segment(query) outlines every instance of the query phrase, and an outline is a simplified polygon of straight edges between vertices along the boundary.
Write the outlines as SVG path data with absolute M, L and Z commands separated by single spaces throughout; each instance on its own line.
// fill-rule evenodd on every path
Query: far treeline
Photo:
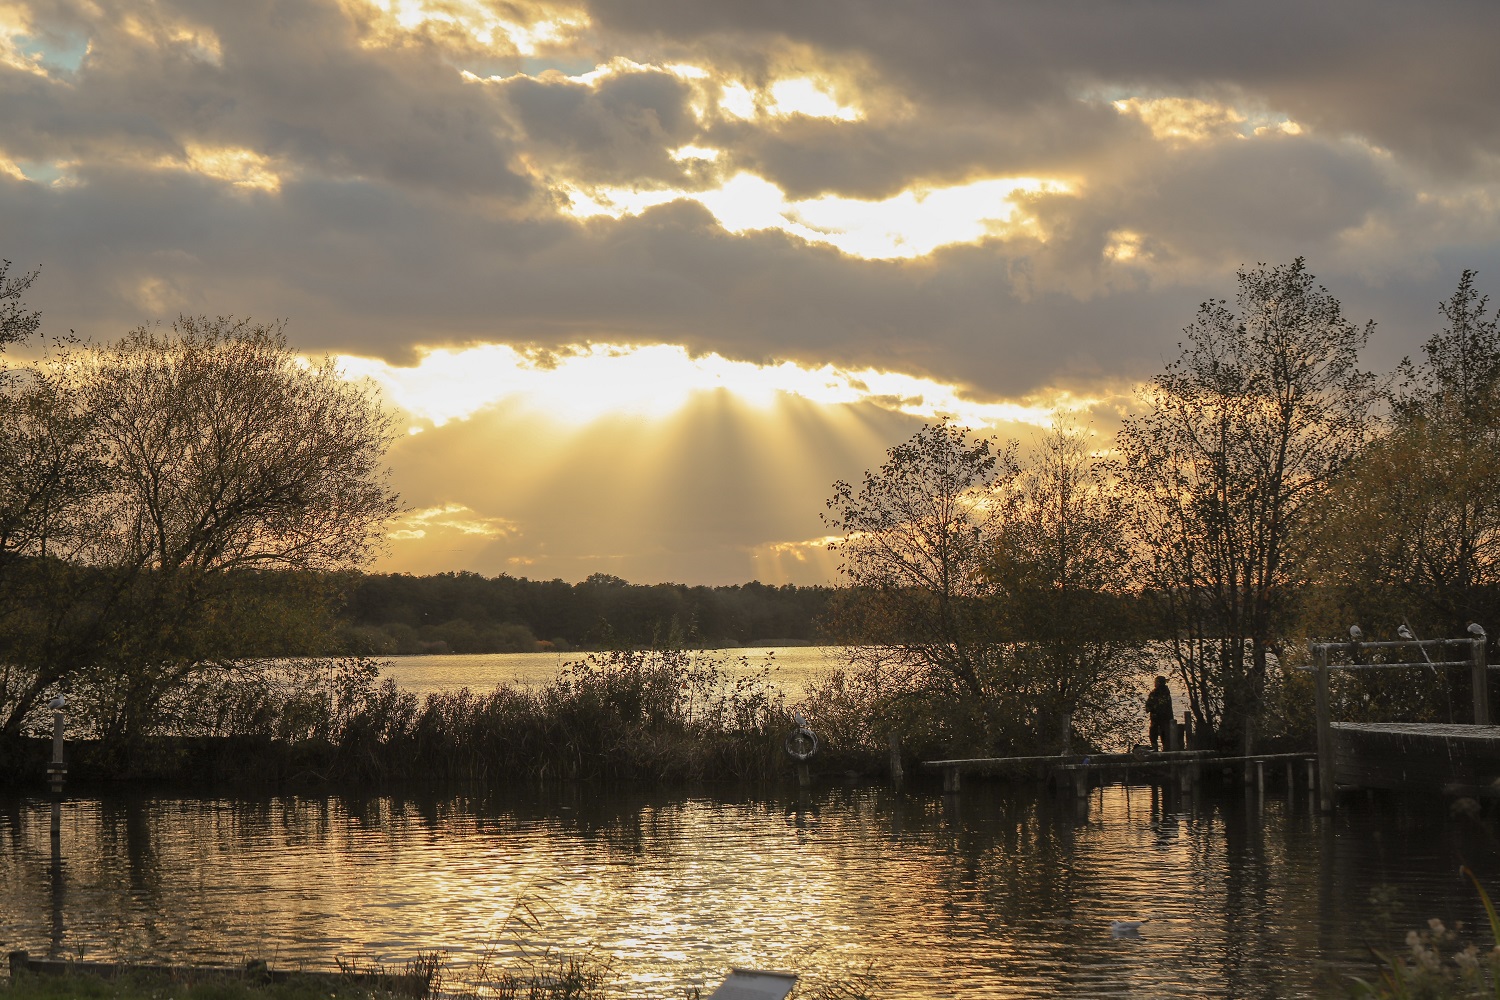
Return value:
M 1355 324 L 1300 260 L 1240 270 L 1234 298 L 1201 303 L 1169 364 L 1140 387 L 1112 440 L 1061 415 L 1032 441 L 995 440 L 942 420 L 925 425 L 857 483 L 834 483 L 823 514 L 844 577 L 839 588 L 633 586 L 603 575 L 575 585 L 451 573 L 427 578 L 358 575 L 399 502 L 386 481 L 393 423 L 367 388 L 344 380 L 328 359 L 308 364 L 290 349 L 280 326 L 191 316 L 102 345 L 62 343 L 45 359 L 0 370 L 0 766 L 49 722 L 48 700 L 66 695 L 70 732 L 119 773 L 140 772 L 149 748 L 227 739 L 243 771 L 371 779 L 438 774 L 477 780 L 499 775 L 633 777 L 766 776 L 785 764 L 779 746 L 793 715 L 776 687 L 689 652 L 695 644 L 810 639 L 844 648 L 844 661 L 797 704 L 841 766 L 883 759 L 892 738 L 914 755 L 978 756 L 1116 747 L 1140 738 L 1143 682 L 1165 673 L 1199 745 L 1236 748 L 1307 741 L 1312 719 L 1306 642 L 1360 625 L 1371 639 L 1389 638 L 1402 621 L 1423 637 L 1464 635 L 1469 622 L 1500 628 L 1500 329 L 1469 271 L 1394 372 L 1374 374 L 1360 360 L 1374 324 Z M 420 700 L 379 679 L 370 654 L 532 647 L 590 647 L 544 689 L 449 693 Z M 1467 675 L 1386 670 L 1339 673 L 1333 696 L 1342 718 L 1440 720 L 1468 702 Z M 0 265 L 0 347 L 35 339 L 41 318 L 22 301 L 36 274 L 14 277 Z
M 819 622 L 833 591 L 827 587 L 760 584 L 709 587 L 674 584 L 636 585 L 614 576 L 598 573 L 575 585 L 561 580 L 537 581 L 505 575 L 489 578 L 473 573 L 445 573 L 428 576 L 377 574 L 354 576 L 345 583 L 341 652 L 365 655 L 562 651 L 624 647 L 641 648 L 671 644 L 713 648 L 755 645 L 812 644 L 826 639 Z

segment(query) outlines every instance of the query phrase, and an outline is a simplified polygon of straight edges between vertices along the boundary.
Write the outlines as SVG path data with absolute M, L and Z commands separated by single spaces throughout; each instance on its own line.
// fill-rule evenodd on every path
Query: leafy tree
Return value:
M 1235 309 L 1221 299 L 1202 304 L 1176 359 L 1140 391 L 1141 411 L 1127 418 L 1118 439 L 1147 585 L 1160 602 L 1163 626 L 1199 730 L 1226 742 L 1251 740 L 1267 679 L 1268 664 L 1295 612 L 1294 598 L 1309 573 L 1309 540 L 1317 501 L 1365 443 L 1374 381 L 1357 363 L 1373 324 L 1360 328 L 1344 318 L 1339 301 L 1314 280 L 1300 257 L 1290 264 L 1241 270 Z
M 1314 613 L 1319 621 L 1360 622 L 1375 636 L 1407 620 L 1423 636 L 1462 636 L 1469 621 L 1500 621 L 1500 505 L 1493 491 L 1500 467 L 1500 328 L 1475 284 L 1475 271 L 1464 271 L 1452 296 L 1438 306 L 1443 326 L 1424 343 L 1419 361 L 1404 360 L 1399 368 L 1384 432 L 1348 467 L 1326 499 Z M 1362 718 L 1452 719 L 1454 703 L 1467 704 L 1469 679 L 1464 672 L 1443 671 L 1439 682 L 1427 674 L 1382 671 L 1343 679 L 1352 709 Z
M 75 391 L 67 372 L 55 365 L 26 366 L 6 365 L 0 376 L 0 734 L 13 733 L 42 690 L 74 661 L 69 652 L 88 615 L 79 602 L 58 597 L 76 592 L 80 576 L 71 562 L 92 539 L 95 504 L 106 489 L 104 464 L 93 431 L 95 423 Z M 9 278 L 9 261 L 0 261 L 0 347 L 27 342 L 39 328 L 40 313 L 27 309 L 22 298 L 37 277 L 37 272 Z
M 102 513 L 111 530 L 102 533 L 92 561 L 131 570 L 128 619 L 116 628 L 115 655 L 101 661 L 118 692 L 110 730 L 133 735 L 148 725 L 161 698 L 195 672 L 235 651 L 221 646 L 226 620 L 238 613 L 230 580 L 250 570 L 334 570 L 365 561 L 380 527 L 397 509 L 382 462 L 392 434 L 390 420 L 364 388 L 344 379 L 329 358 L 307 366 L 289 350 L 282 327 L 241 320 L 181 317 L 168 333 L 142 328 L 113 345 L 91 352 L 85 364 L 84 398 L 97 417 L 114 487 Z M 274 627 L 302 602 L 268 607 Z
M 35 335 L 40 325 L 40 312 L 28 309 L 22 298 L 39 274 L 35 270 L 13 278 L 9 276 L 11 265 L 10 260 L 0 260 L 0 350 L 12 344 L 23 343 Z
M 252 633 L 308 634 L 307 619 L 320 609 L 314 594 L 286 588 L 275 594 L 256 584 L 255 575 L 279 570 L 324 571 L 358 564 L 369 555 L 379 527 L 395 510 L 396 498 L 386 485 L 383 457 L 391 438 L 390 421 L 366 389 L 343 379 L 329 359 L 307 365 L 290 351 L 280 325 L 183 317 L 167 332 L 145 329 L 70 358 L 63 383 L 77 410 L 89 414 L 88 438 L 102 466 L 102 489 L 91 499 L 90 530 L 73 548 L 49 606 L 74 618 L 74 629 L 31 660 L 27 684 L 8 693 L 0 733 L 14 733 L 42 693 L 61 683 L 89 689 L 102 729 L 117 736 L 137 736 L 149 728 L 166 695 L 200 672 L 224 667 L 243 654 Z
M 1017 710 L 1037 713 L 1039 726 L 1056 719 L 1064 747 L 1069 745 L 1075 724 L 1096 743 L 1109 738 L 1126 725 L 1139 725 L 1139 707 L 1134 694 L 1143 653 L 1130 593 L 1133 562 L 1116 464 L 1100 456 L 1087 431 L 1058 418 L 1004 490 L 998 518 L 994 519 L 988 570 L 1008 635 L 1017 646 L 1016 658 L 1030 667 L 1024 691 L 1019 692 Z
M 1016 474 L 1014 444 L 1001 446 L 991 439 L 970 437 L 968 430 L 943 421 L 923 427 L 907 441 L 888 450 L 886 462 L 876 472 L 867 471 L 858 491 L 848 482 L 837 482 L 822 520 L 840 538 L 829 547 L 840 558 L 840 570 L 850 586 L 831 614 L 832 629 L 845 640 L 856 671 L 889 677 L 883 690 L 912 692 L 919 699 L 938 699 L 949 718 L 934 722 L 939 731 L 973 724 L 978 734 L 959 738 L 991 744 L 1014 737 L 995 713 L 998 677 L 1005 668 L 988 571 L 989 545 L 988 530 L 997 488 Z
M 1392 399 L 1390 428 L 1349 470 L 1329 512 L 1327 582 L 1335 586 L 1349 612 L 1371 621 L 1399 621 L 1408 616 L 1423 631 L 1459 635 L 1469 621 L 1494 619 L 1500 582 L 1500 502 L 1493 487 L 1500 475 L 1500 325 L 1488 312 L 1488 299 L 1475 288 L 1475 272 L 1465 270 L 1453 295 L 1439 306 L 1445 327 L 1425 342 L 1421 361 L 1404 360 Z

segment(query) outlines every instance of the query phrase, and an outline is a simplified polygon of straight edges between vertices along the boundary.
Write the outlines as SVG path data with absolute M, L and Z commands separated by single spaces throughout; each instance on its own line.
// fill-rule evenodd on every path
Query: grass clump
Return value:
M 1456 1000 L 1460 998 L 1489 998 L 1500 1000 L 1500 914 L 1472 871 L 1466 867 L 1462 871 L 1473 883 L 1487 914 L 1491 939 L 1489 948 L 1462 937 L 1462 923 L 1450 929 L 1439 919 L 1430 919 L 1426 929 L 1408 931 L 1405 940 L 1405 953 L 1373 951 L 1379 973 L 1373 981 L 1352 976 L 1348 996 L 1376 1000 Z

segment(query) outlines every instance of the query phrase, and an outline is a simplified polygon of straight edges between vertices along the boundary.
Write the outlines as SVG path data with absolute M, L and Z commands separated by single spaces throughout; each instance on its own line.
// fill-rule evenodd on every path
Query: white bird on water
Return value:
M 1138 921 L 1129 921 L 1113 920 L 1110 924 L 1110 935 L 1115 938 L 1132 937 L 1138 937 L 1142 926 L 1151 919 L 1146 918 Z

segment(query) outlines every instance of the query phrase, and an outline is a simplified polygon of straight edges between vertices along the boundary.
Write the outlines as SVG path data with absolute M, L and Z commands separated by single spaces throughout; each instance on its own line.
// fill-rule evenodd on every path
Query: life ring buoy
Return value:
M 788 734 L 784 742 L 784 749 L 788 756 L 799 762 L 805 762 L 811 759 L 817 752 L 819 748 L 819 742 L 817 736 L 809 729 L 804 726 L 799 726 Z

